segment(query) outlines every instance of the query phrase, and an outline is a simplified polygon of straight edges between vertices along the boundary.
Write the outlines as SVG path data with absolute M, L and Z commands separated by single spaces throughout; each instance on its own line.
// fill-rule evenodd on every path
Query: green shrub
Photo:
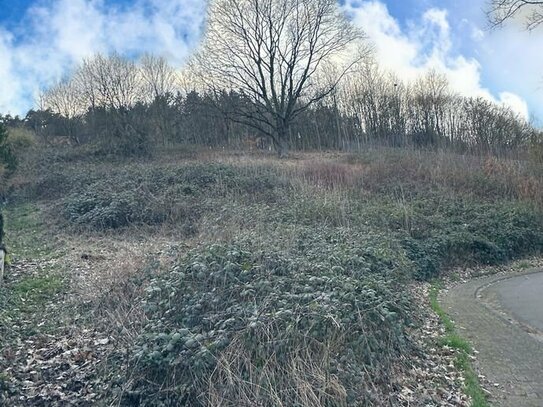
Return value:
M 305 391 L 315 394 L 323 405 L 362 405 L 377 400 L 384 388 L 376 389 L 384 382 L 397 358 L 409 346 L 405 330 L 409 322 L 409 295 L 402 289 L 401 281 L 371 271 L 381 269 L 380 261 L 346 241 L 345 232 L 314 234 L 311 239 L 317 248 L 330 247 L 325 253 L 307 246 L 285 251 L 253 247 L 250 243 L 241 241 L 236 244 L 207 246 L 190 252 L 173 269 L 150 282 L 145 301 L 149 322 L 139 340 L 132 359 L 140 375 L 130 393 L 131 397 L 138 396 L 146 405 L 171 404 L 192 406 L 210 404 L 238 405 L 239 400 L 250 400 L 253 405 L 302 405 Z M 303 242 L 311 232 L 307 231 L 299 237 Z M 341 253 L 337 258 L 329 257 L 330 252 Z M 320 392 L 324 388 L 329 388 L 331 392 Z
M 21 152 L 36 145 L 36 137 L 33 132 L 29 130 L 24 128 L 13 127 L 8 129 L 8 136 L 6 142 L 10 148 L 16 155 Z
M 0 124 L 0 163 L 4 164 L 6 168 L 10 173 L 14 172 L 24 151 L 31 147 L 36 143 L 34 134 L 30 131 L 22 128 L 11 128 L 7 129 L 4 125 Z
M 190 228 L 206 209 L 209 200 L 218 200 L 228 197 L 247 200 L 251 202 L 262 200 L 273 202 L 283 195 L 277 192 L 287 188 L 289 184 L 268 168 L 255 173 L 243 168 L 219 165 L 196 165 L 192 166 L 154 168 L 136 167 L 125 169 L 114 174 L 103 174 L 102 178 L 90 177 L 86 180 L 82 179 L 76 183 L 77 176 L 72 176 L 64 182 L 63 177 L 68 177 L 65 173 L 50 174 L 46 177 L 47 183 L 36 184 L 37 192 L 51 189 L 47 186 L 53 183 L 52 188 L 71 189 L 72 193 L 63 200 L 63 211 L 65 218 L 74 224 L 99 230 L 120 228 L 132 224 L 153 224 L 187 222 Z
M 414 211 L 412 220 L 415 230 L 410 233 L 400 232 L 399 237 L 408 257 L 417 264 L 417 278 L 430 279 L 437 277 L 443 269 L 459 266 L 488 265 L 495 264 L 521 257 L 528 254 L 540 253 L 543 248 L 543 217 L 539 211 L 530 205 L 517 202 L 504 201 L 494 204 L 481 203 L 471 200 L 441 200 L 437 212 L 432 198 L 417 202 L 418 208 Z

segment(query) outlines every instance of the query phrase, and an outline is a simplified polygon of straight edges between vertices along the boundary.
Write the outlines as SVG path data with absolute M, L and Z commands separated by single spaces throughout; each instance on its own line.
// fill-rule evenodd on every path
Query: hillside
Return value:
M 5 210 L 6 240 L 12 259 L 0 294 L 1 400 L 9 405 L 65 405 L 76 400 L 79 405 L 298 405 L 302 406 L 359 405 L 467 405 L 462 369 L 451 368 L 456 350 L 439 342 L 440 328 L 427 303 L 428 282 L 442 275 L 452 276 L 466 268 L 502 264 L 540 254 L 543 244 L 543 187 L 539 163 L 460 155 L 444 152 L 378 148 L 358 153 L 296 153 L 281 161 L 268 154 L 188 149 L 158 153 L 152 158 L 103 160 L 70 148 L 43 148 L 29 151 L 11 178 Z

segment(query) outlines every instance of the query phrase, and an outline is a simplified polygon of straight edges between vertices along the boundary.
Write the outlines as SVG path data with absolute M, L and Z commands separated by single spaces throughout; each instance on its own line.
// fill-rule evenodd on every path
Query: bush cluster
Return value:
M 0 123 L 0 166 L 5 167 L 9 173 L 13 173 L 16 169 L 23 153 L 35 144 L 35 137 L 32 131 L 22 128 L 7 128 L 4 124 Z
M 4 171 L 4 168 L 10 171 L 15 170 L 16 166 L 16 158 L 13 153 L 8 142 L 8 132 L 6 126 L 0 123 L 0 170 Z
M 459 197 L 451 198 L 444 196 L 427 196 L 423 199 L 419 198 L 409 203 L 409 211 L 407 216 L 403 208 L 382 206 L 378 209 L 386 220 L 384 225 L 396 238 L 405 250 L 408 257 L 415 262 L 415 278 L 430 279 L 437 277 L 443 270 L 458 266 L 490 265 L 497 264 L 530 254 L 539 253 L 543 250 L 543 217 L 539 211 L 531 205 L 522 202 L 505 200 L 492 204 Z
M 287 188 L 288 184 L 269 168 L 258 171 L 217 164 L 186 166 L 175 168 L 156 168 L 134 167 L 100 179 L 92 179 L 87 184 L 83 183 L 64 199 L 63 204 L 64 217 L 74 224 L 96 230 L 114 229 L 134 224 L 159 224 L 167 222 L 192 225 L 205 210 L 210 199 L 232 196 L 242 196 L 252 201 L 259 200 L 274 201 L 279 195 L 278 190 Z M 64 176 L 51 174 L 53 178 Z
M 438 277 L 444 270 L 460 266 L 493 265 L 527 255 L 540 253 L 543 249 L 543 213 L 531 203 L 507 199 L 495 202 L 483 201 L 469 195 L 451 194 L 447 191 L 421 188 L 412 190 L 412 195 L 404 196 L 399 199 L 393 191 L 374 194 L 366 198 L 355 195 L 328 196 L 325 200 L 301 195 L 289 198 L 297 203 L 284 208 L 276 209 L 277 213 L 269 217 L 270 221 L 305 226 L 327 225 L 330 229 L 341 226 L 349 229 L 360 241 L 360 247 L 365 247 L 365 236 L 377 235 L 385 247 L 378 248 L 383 259 L 392 258 L 394 252 L 404 251 L 409 260 L 414 261 L 413 276 L 419 279 L 432 279 Z M 379 266 L 379 272 L 383 272 L 384 268 Z M 312 245 L 309 238 L 306 245 Z
M 152 405 L 263 405 L 304 405 L 304 397 L 311 392 L 324 405 L 361 405 L 378 400 L 380 386 L 391 372 L 391 367 L 409 346 L 405 330 L 410 323 L 409 296 L 402 288 L 402 260 L 395 263 L 393 258 L 385 268 L 371 248 L 358 247 L 345 231 L 305 230 L 299 237 L 302 244 L 285 251 L 256 247 L 246 239 L 232 244 L 206 246 L 190 252 L 169 272 L 151 280 L 145 301 L 149 322 L 139 340 L 133 356 L 133 363 L 142 375 L 128 394 Z

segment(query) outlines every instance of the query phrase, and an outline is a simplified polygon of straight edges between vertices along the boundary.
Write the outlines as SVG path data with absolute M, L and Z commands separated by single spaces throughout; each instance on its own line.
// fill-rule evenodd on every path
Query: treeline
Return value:
M 146 55 L 136 62 L 115 54 L 110 56 L 99 55 L 83 61 L 71 76 L 44 92 L 39 109 L 30 111 L 24 120 L 10 119 L 8 125 L 30 128 L 44 143 L 93 144 L 105 153 L 128 155 L 143 155 L 151 153 L 156 147 L 184 144 L 218 147 L 271 149 L 271 142 L 259 131 L 236 121 L 234 112 L 252 103 L 243 93 L 234 91 L 213 92 L 203 89 L 185 73 L 181 75 L 162 58 Z M 370 144 L 405 146 L 450 148 L 463 152 L 501 154 L 508 151 L 522 149 L 541 137 L 541 133 L 513 111 L 482 98 L 466 98 L 452 92 L 446 79 L 433 70 L 413 83 L 407 83 L 379 69 L 377 63 L 366 63 L 363 68 L 352 74 L 332 93 L 300 114 L 289 130 L 290 146 L 295 149 L 355 149 Z

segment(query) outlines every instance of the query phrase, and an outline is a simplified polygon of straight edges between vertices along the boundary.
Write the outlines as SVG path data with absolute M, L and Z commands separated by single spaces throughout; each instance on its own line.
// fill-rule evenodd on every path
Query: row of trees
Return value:
M 164 60 L 147 56 L 146 61 L 154 60 L 160 71 L 154 71 L 153 80 L 143 80 L 140 65 L 114 55 L 110 57 L 99 56 L 84 62 L 71 78 L 47 91 L 42 98 L 42 109 L 29 114 L 25 123 L 47 142 L 62 140 L 75 144 L 98 143 L 109 152 L 128 154 L 145 154 L 155 147 L 182 143 L 199 145 L 263 148 L 277 147 L 277 141 L 239 117 L 240 113 L 248 111 L 253 103 L 242 91 L 192 90 L 178 78 Z M 445 78 L 432 70 L 414 83 L 406 83 L 380 69 L 376 63 L 368 61 L 361 69 L 349 73 L 349 80 L 338 86 L 324 98 L 299 111 L 282 136 L 282 143 L 301 149 L 353 148 L 368 144 L 431 146 L 449 147 L 461 150 L 496 153 L 525 146 L 538 134 L 527 122 L 509 109 L 481 98 L 465 98 L 452 92 Z M 109 71 L 124 64 L 131 67 L 134 78 L 126 76 L 126 69 L 122 68 L 123 75 L 113 74 L 114 81 L 105 81 L 108 76 L 82 75 L 93 67 Z
M 342 88 L 343 95 L 338 98 L 343 105 L 341 109 L 357 119 L 366 142 L 377 139 L 393 145 L 407 145 L 430 146 L 434 145 L 454 147 L 464 150 L 474 150 L 497 153 L 504 150 L 525 146 L 538 134 L 527 121 L 506 107 L 481 98 L 462 97 L 451 90 L 445 77 L 435 71 L 430 71 L 413 83 L 402 82 L 396 77 L 380 70 L 376 64 L 369 64 L 359 76 L 355 76 L 348 86 Z
M 396 145 L 443 146 L 495 153 L 506 149 L 523 147 L 538 134 L 527 122 L 508 109 L 483 99 L 464 98 L 451 91 L 445 78 L 436 72 L 429 72 L 414 83 L 406 83 L 379 69 L 362 32 L 354 28 L 348 19 L 340 13 L 335 0 L 215 0 L 210 3 L 207 29 L 202 46 L 195 54 L 182 76 L 162 58 L 146 55 L 137 62 L 117 55 L 100 55 L 84 60 L 71 76 L 46 91 L 40 101 L 40 109 L 29 114 L 25 123 L 46 141 L 62 139 L 74 144 L 96 143 L 109 152 L 128 154 L 146 154 L 159 144 L 187 143 L 275 148 L 281 157 L 286 155 L 290 146 L 298 148 L 350 148 L 369 143 Z M 499 16 L 499 6 L 507 2 L 497 1 L 494 15 Z

